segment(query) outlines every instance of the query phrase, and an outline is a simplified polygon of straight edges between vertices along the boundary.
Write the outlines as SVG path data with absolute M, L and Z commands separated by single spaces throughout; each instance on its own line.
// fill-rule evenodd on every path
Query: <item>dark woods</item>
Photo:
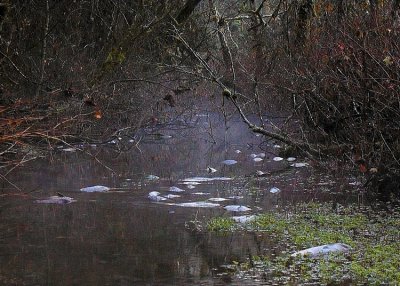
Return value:
M 52 145 L 60 142 L 99 141 L 118 135 L 129 126 L 131 133 L 143 126 L 168 121 L 171 113 L 182 113 L 207 96 L 222 109 L 235 109 L 254 131 L 279 140 L 317 159 L 324 158 L 345 163 L 364 176 L 371 187 L 386 192 L 400 189 L 400 183 L 400 105 L 399 101 L 400 59 L 399 37 L 400 17 L 400 0 L 348 1 L 310 0 L 257 0 L 226 1 L 208 0 L 128 1 L 4 1 L 0 1 L 0 86 L 1 124 L 0 138 L 2 161 L 4 167 L 28 146 Z M 271 131 L 262 116 L 271 113 L 286 115 L 291 123 Z M 247 119 L 247 114 L 257 114 L 260 119 L 253 123 Z

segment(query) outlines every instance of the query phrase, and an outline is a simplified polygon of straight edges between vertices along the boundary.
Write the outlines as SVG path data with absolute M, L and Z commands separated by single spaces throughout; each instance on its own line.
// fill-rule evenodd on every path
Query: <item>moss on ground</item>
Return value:
M 232 231 L 253 231 L 263 233 L 280 246 L 281 254 L 277 256 L 269 255 L 267 250 L 266 255 L 254 257 L 249 261 L 237 265 L 237 275 L 245 277 L 248 273 L 256 271 L 264 279 L 283 285 L 287 284 L 294 285 L 306 283 L 318 283 L 314 285 L 400 285 L 400 209 L 395 207 L 384 211 L 376 211 L 369 207 L 361 207 L 353 205 L 345 207 L 339 206 L 332 209 L 332 204 L 319 204 L 314 203 L 300 205 L 280 213 L 265 213 L 260 215 L 253 221 L 245 225 L 241 224 L 235 224 L 231 219 L 224 217 L 212 219 L 206 226 L 209 231 L 227 232 Z M 289 255 L 297 250 L 337 242 L 346 243 L 352 247 L 352 251 L 346 254 L 338 253 L 318 258 L 304 257 L 293 257 Z M 255 262 L 257 267 L 248 267 Z

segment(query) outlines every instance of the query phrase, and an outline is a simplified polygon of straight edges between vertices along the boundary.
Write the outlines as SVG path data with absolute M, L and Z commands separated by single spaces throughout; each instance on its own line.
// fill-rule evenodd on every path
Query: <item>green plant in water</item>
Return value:
M 207 224 L 207 229 L 208 231 L 219 232 L 227 232 L 232 231 L 235 229 L 236 225 L 233 219 L 230 218 L 218 217 L 210 220 Z

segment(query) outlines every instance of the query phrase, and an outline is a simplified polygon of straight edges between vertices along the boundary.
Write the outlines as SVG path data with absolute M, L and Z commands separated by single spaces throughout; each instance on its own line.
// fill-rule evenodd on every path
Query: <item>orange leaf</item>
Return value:
M 328 13 L 332 13 L 334 10 L 334 5 L 331 3 L 327 3 L 325 7 L 325 12 Z
M 102 114 L 101 110 L 96 110 L 94 114 L 95 119 L 101 119 L 102 118 Z

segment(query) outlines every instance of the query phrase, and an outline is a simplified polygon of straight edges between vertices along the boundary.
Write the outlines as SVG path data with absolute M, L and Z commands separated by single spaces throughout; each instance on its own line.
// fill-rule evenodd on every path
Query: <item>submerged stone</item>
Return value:
M 273 161 L 278 162 L 284 160 L 284 158 L 280 157 L 275 157 L 274 156 Z
M 258 170 L 256 172 L 257 177 L 258 176 L 262 176 L 266 174 L 265 172 Z
M 237 163 L 237 161 L 235 160 L 226 160 L 222 161 L 222 164 L 229 165 L 233 165 Z
M 170 199 L 182 197 L 179 195 L 172 194 L 168 194 L 164 196 L 165 198 Z
M 148 196 L 156 196 L 160 195 L 160 192 L 156 191 L 153 191 L 149 193 Z
M 243 196 L 235 195 L 233 196 L 227 197 L 230 199 L 236 200 L 237 199 L 243 199 Z
M 92 186 L 83 188 L 80 189 L 81 192 L 106 192 L 110 190 L 110 188 L 109 187 L 98 185 L 94 185 L 96 186 Z
M 38 200 L 34 201 L 37 203 L 52 204 L 68 204 L 74 202 L 76 202 L 76 200 L 70 197 L 62 196 L 52 196 L 45 199 Z
M 274 194 L 277 193 L 278 193 L 282 190 L 278 189 L 280 188 L 274 187 L 272 188 L 271 188 L 269 192 Z
M 219 202 L 226 201 L 230 199 L 222 198 L 210 198 L 208 200 L 210 201 Z
M 70 148 L 65 148 L 61 149 L 62 151 L 67 152 L 76 152 L 77 150 L 78 149 L 72 147 Z
M 188 178 L 188 179 L 184 179 L 184 180 L 181 184 L 190 185 L 194 186 L 196 185 L 200 185 L 201 183 L 197 181 L 192 181 L 189 179 L 191 179 L 193 178 Z M 189 181 L 185 181 L 185 180 L 190 180 Z
M 226 177 L 191 177 L 193 178 L 189 178 L 183 179 L 183 184 L 190 184 L 194 185 L 195 184 L 199 184 L 203 182 L 220 181 L 228 180 L 232 180 L 232 178 Z
M 251 209 L 245 206 L 241 205 L 228 205 L 223 208 L 229 211 L 236 212 L 243 212 L 250 211 Z
M 308 163 L 295 163 L 290 165 L 290 166 L 297 168 L 305 167 L 308 166 Z
M 160 178 L 158 176 L 154 175 L 150 175 L 146 176 L 146 179 L 152 181 L 158 180 Z
M 342 243 L 332 243 L 334 244 L 329 244 L 310 248 L 306 249 L 296 252 L 291 255 L 293 257 L 300 256 L 298 255 L 305 256 L 316 257 L 320 256 L 327 255 L 330 253 L 339 252 L 344 253 L 348 252 L 352 249 L 349 245 Z
M 200 202 L 190 202 L 174 204 L 177 206 L 184 207 L 189 207 L 206 208 L 213 208 L 221 206 L 219 205 L 221 204 L 207 202 L 203 201 L 198 201 Z
M 193 195 L 210 195 L 210 193 L 208 192 L 197 192 L 193 193 Z
M 243 223 L 241 224 L 247 223 L 252 221 L 257 217 L 254 215 L 245 215 L 241 216 L 233 216 L 232 219 L 237 223 Z
M 155 202 L 163 201 L 167 200 L 167 199 L 161 196 L 160 197 L 160 193 L 156 191 L 153 191 L 148 194 L 148 198 L 152 201 L 157 201 Z
M 186 191 L 177 187 L 173 186 L 169 188 L 169 191 L 171 192 L 180 193 L 178 192 L 182 192 Z

